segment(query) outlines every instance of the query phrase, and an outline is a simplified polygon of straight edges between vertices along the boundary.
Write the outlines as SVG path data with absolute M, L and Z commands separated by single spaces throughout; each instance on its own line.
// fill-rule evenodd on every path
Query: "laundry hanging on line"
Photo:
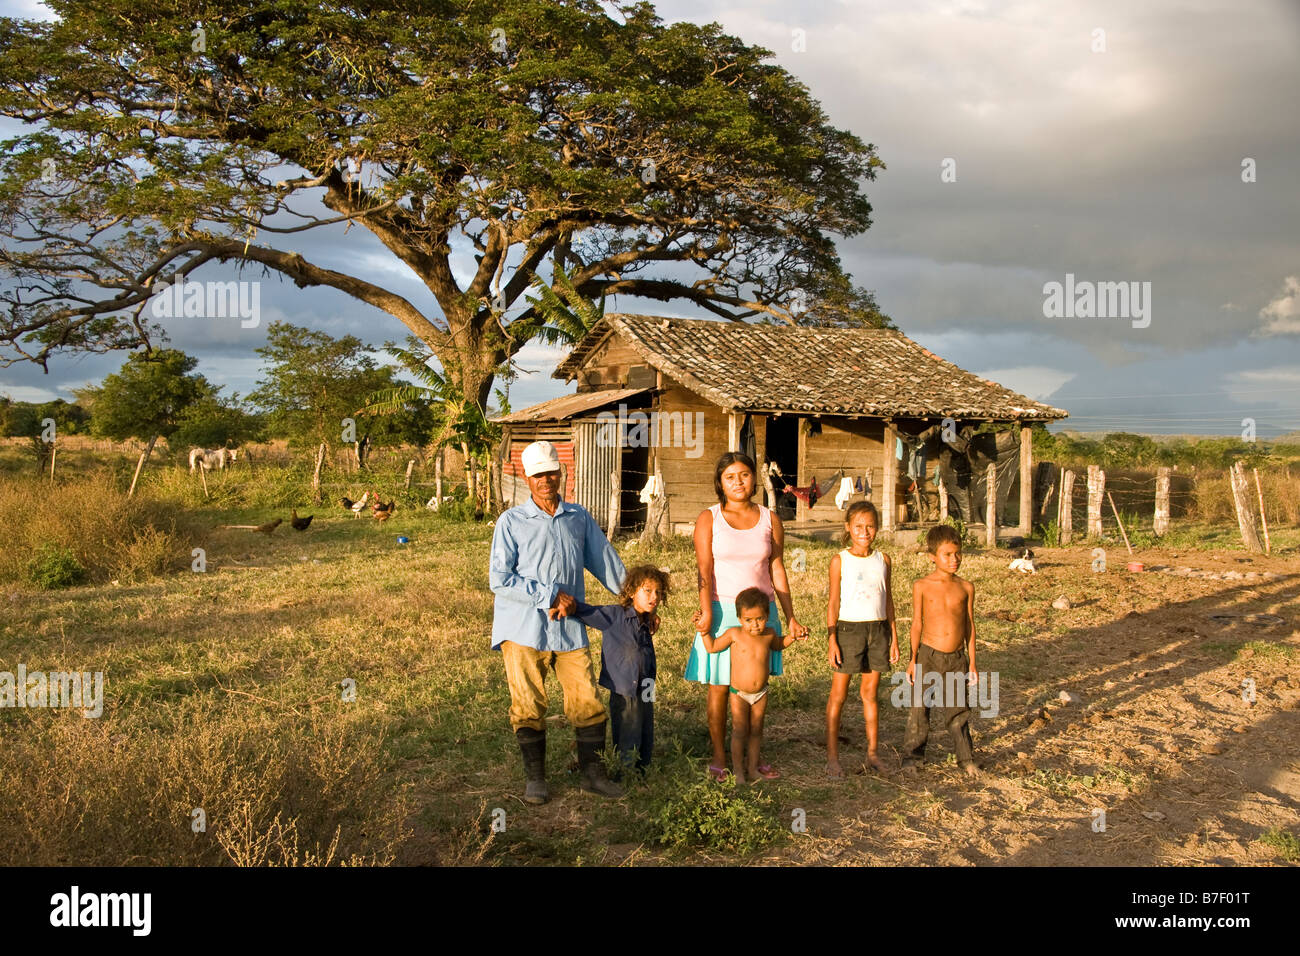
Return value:
M 844 510 L 849 500 L 855 494 L 854 479 L 847 476 L 841 479 L 840 487 L 835 496 L 835 503 L 838 509 Z

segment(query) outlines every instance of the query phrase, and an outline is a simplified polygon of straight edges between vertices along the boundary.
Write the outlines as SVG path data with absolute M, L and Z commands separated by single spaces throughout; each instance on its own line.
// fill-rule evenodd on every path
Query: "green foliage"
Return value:
M 419 333 L 469 400 L 485 405 L 493 377 L 538 327 L 532 309 L 518 309 L 530 272 L 551 264 L 584 263 L 573 285 L 593 301 L 610 289 L 633 297 L 690 298 L 731 316 L 825 324 L 888 325 L 870 293 L 849 281 L 833 242 L 869 228 L 872 209 L 864 190 L 884 165 L 871 144 L 833 125 L 800 79 L 716 24 L 663 23 L 650 3 L 601 4 L 591 0 L 449 0 L 387 8 L 377 4 L 143 5 L 122 0 L 58 0 L 54 21 L 0 19 L 0 112 L 23 131 L 0 147 L 0 208 L 23 212 L 0 220 L 0 242 L 13 286 L 35 292 L 0 312 L 0 344 L 41 363 L 58 350 L 131 348 L 145 341 L 153 285 L 211 261 L 257 263 L 303 286 L 329 287 L 391 314 Z M 365 256 L 331 256 L 330 270 L 304 258 L 299 230 L 330 230 L 337 243 L 362 242 L 354 230 L 371 230 L 437 301 L 425 315 Z M 451 258 L 472 245 L 478 256 L 468 275 Z M 206 35 L 201 46 L 192 34 L 200 20 Z
M 169 442 L 173 448 L 181 450 L 192 446 L 215 448 L 239 446 L 248 442 L 265 440 L 266 429 L 263 417 L 245 410 L 236 394 L 228 400 L 220 396 L 220 388 L 200 398 L 182 412 L 179 423 Z
M 263 377 L 248 399 L 267 411 L 270 433 L 288 438 L 292 446 L 338 445 L 342 439 L 344 418 L 354 418 L 358 440 L 368 436 L 375 445 L 407 443 L 422 446 L 428 441 L 434 419 L 422 394 L 394 378 L 395 372 L 391 367 L 378 367 L 364 342 L 351 335 L 336 339 L 325 333 L 274 321 L 268 327 L 268 345 L 256 351 L 267 361 Z M 362 413 L 372 395 L 381 389 L 401 394 L 392 414 L 377 418 Z
M 1257 838 L 1259 842 L 1276 849 L 1285 861 L 1293 863 L 1300 862 L 1300 839 L 1292 832 L 1275 827 L 1266 832 Z
M 91 423 L 94 434 L 116 440 L 134 438 L 147 441 L 160 436 L 169 437 L 176 431 L 187 409 L 201 398 L 215 394 L 214 388 L 200 375 L 191 374 L 198 360 L 177 350 L 161 349 L 149 354 L 132 355 L 117 373 L 109 374 L 95 394 Z
M 751 853 L 774 842 L 783 832 L 776 822 L 771 798 L 753 787 L 737 784 L 733 776 L 722 782 L 702 781 L 687 787 L 674 797 L 666 799 L 652 816 L 657 842 L 676 848 L 706 847 L 743 854 Z
M 1041 524 L 1035 527 L 1034 536 L 1042 540 L 1044 547 L 1048 547 L 1055 548 L 1060 546 L 1061 534 L 1061 529 L 1059 523 L 1054 519 L 1045 524 Z
M 973 547 L 977 543 L 974 537 L 969 531 L 965 522 L 959 517 L 951 514 L 939 523 L 953 527 L 957 532 L 963 548 Z
M 71 550 L 47 544 L 29 562 L 27 566 L 28 579 L 39 587 L 48 590 L 60 589 L 73 586 L 84 581 L 88 574 Z

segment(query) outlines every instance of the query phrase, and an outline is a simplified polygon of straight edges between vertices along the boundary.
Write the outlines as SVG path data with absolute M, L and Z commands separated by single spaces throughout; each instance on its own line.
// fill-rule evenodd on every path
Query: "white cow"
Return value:
M 214 469 L 223 470 L 229 464 L 234 462 L 237 457 L 237 450 L 218 449 L 209 451 L 195 446 L 190 452 L 189 459 L 190 472 L 194 472 L 200 465 L 205 471 Z

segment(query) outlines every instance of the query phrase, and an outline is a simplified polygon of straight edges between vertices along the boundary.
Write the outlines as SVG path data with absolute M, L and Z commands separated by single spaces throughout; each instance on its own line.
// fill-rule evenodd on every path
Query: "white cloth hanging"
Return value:
M 848 501 L 855 494 L 854 485 L 854 481 L 852 477 L 847 476 L 841 479 L 840 485 L 834 499 L 837 509 L 844 510 Z
M 639 494 L 639 500 L 643 503 L 649 504 L 653 499 L 663 495 L 662 484 L 660 477 L 656 475 L 651 475 Z

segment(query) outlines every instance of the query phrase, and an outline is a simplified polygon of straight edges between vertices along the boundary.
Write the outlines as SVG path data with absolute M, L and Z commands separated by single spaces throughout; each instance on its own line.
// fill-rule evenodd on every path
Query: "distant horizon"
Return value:
M 806 85 L 832 125 L 872 144 L 886 167 L 861 188 L 872 207 L 872 227 L 854 236 L 833 235 L 844 268 L 906 336 L 961 368 L 1072 413 L 1052 429 L 1211 437 L 1238 434 L 1245 418 L 1268 440 L 1300 432 L 1300 128 L 1287 90 L 1300 89 L 1300 9 L 1286 0 L 1206 0 L 1191 9 L 1175 0 L 1026 3 L 1007 0 L 881 0 L 868 4 L 815 0 L 797 8 L 764 0 L 659 0 L 653 6 L 666 23 L 720 23 L 725 32 L 773 52 L 769 60 Z M 242 396 L 254 389 L 269 322 L 281 320 L 339 337 L 354 334 L 373 346 L 404 340 L 408 329 L 394 317 L 330 289 L 303 288 L 277 276 L 260 282 L 260 323 L 243 328 L 239 319 L 168 319 L 169 345 L 199 359 L 198 373 Z M 429 289 L 370 233 L 337 225 L 294 235 L 292 250 L 320 267 L 368 276 L 440 319 Z M 24 401 L 70 400 L 72 389 L 118 370 L 126 354 L 56 356 L 47 375 L 31 363 L 0 369 L 0 391 Z M 519 409 L 573 391 L 550 376 L 564 351 L 532 341 L 515 358 L 524 373 L 510 385 L 511 405 Z M 615 296 L 606 309 L 708 318 L 692 304 Z M 461 286 L 474 271 L 473 246 L 456 240 L 451 267 Z M 0 0 L 0 15 L 51 17 L 35 0 Z M 240 279 L 239 263 L 210 264 L 194 274 L 199 282 Z M 31 132 L 30 127 L 0 119 L 0 139 Z

